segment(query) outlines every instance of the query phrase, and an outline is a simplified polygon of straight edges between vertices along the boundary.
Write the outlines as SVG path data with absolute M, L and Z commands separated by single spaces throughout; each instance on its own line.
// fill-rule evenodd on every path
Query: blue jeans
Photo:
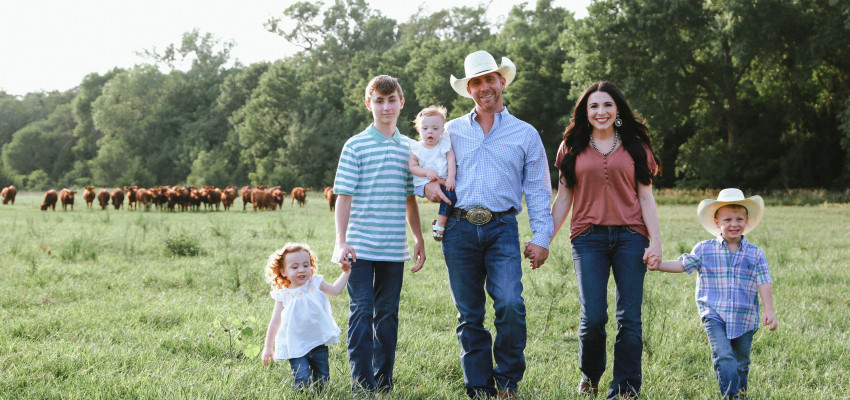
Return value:
M 359 259 L 352 264 L 350 277 L 347 285 L 349 296 L 350 311 L 348 325 L 348 356 L 350 365 L 352 385 L 361 387 L 366 390 L 388 392 L 393 386 L 392 376 L 397 342 L 398 322 L 398 313 L 404 266 L 404 262 L 376 261 Z
M 458 314 L 457 336 L 462 349 L 461 362 L 467 394 L 471 397 L 478 395 L 495 395 L 497 389 L 515 392 L 526 368 L 524 349 L 526 345 L 526 312 L 522 292 L 522 276 L 520 247 L 516 215 L 509 214 L 483 225 L 477 226 L 456 216 L 449 218 L 442 243 L 452 295 Z M 496 333 L 494 342 L 489 331 L 484 327 L 485 309 L 485 290 L 493 300 Z
M 329 381 L 329 373 L 328 346 L 321 345 L 316 347 L 304 356 L 297 358 L 289 359 L 293 377 L 292 387 L 296 390 L 303 390 L 315 384 L 320 387 Z
M 725 323 L 716 319 L 703 317 L 702 320 L 710 343 L 712 354 L 712 361 L 717 381 L 723 398 L 736 397 L 747 389 L 751 347 L 755 331 L 750 331 L 739 337 L 729 340 L 726 335 Z
M 579 328 L 579 367 L 585 380 L 597 385 L 605 369 L 606 361 L 607 287 L 610 272 L 613 272 L 616 288 L 616 315 L 618 330 L 614 346 L 613 379 L 608 392 L 608 398 L 615 398 L 619 395 L 638 395 L 641 387 L 642 324 L 641 317 L 644 278 L 646 267 L 642 260 L 644 249 L 650 244 L 646 237 L 625 226 L 605 226 L 593 225 L 587 231 L 572 239 L 572 251 L 581 309 L 581 318 Z

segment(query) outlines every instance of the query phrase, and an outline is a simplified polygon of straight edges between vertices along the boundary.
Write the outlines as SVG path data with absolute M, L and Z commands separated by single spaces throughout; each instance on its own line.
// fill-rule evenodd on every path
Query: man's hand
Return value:
M 524 256 L 530 260 L 530 267 L 534 269 L 538 268 L 544 264 L 549 254 L 549 250 L 538 245 L 534 244 L 530 242 L 526 242 L 524 252 Z
M 424 188 L 425 197 L 432 202 L 440 202 L 441 200 L 447 204 L 452 204 L 442 191 L 441 185 L 445 183 L 442 179 L 436 181 L 432 181 L 426 184 Z

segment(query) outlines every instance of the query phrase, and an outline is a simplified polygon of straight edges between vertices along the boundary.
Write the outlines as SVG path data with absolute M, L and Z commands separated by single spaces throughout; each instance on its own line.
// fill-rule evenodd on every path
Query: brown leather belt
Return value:
M 465 210 L 454 208 L 450 216 L 464 218 L 476 225 L 483 225 L 493 220 L 501 218 L 503 216 L 516 213 L 514 208 L 501 212 L 493 212 L 482 207 L 474 207 L 469 210 Z

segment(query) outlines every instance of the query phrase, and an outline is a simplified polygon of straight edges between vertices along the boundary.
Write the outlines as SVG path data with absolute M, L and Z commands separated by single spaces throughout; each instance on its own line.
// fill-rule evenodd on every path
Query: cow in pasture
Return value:
M 184 186 L 185 187 L 180 187 L 176 188 L 179 195 L 179 203 L 181 207 L 181 211 L 188 211 L 190 204 L 190 197 L 189 188 Z
M 100 206 L 101 206 L 102 210 L 106 210 L 109 204 L 110 199 L 110 195 L 107 189 L 102 189 L 98 192 L 97 197 L 97 199 Z
M 125 196 L 124 192 L 121 188 L 117 188 L 113 190 L 112 195 L 112 203 L 115 209 L 119 210 L 123 204 Z
M 306 192 L 311 190 L 308 188 L 296 187 L 292 189 L 291 194 L 292 201 L 291 202 L 291 206 L 294 207 L 294 202 L 298 202 L 300 207 L 303 207 L 306 202 Z
M 282 207 L 282 204 L 287 193 L 280 188 L 280 186 L 276 186 L 270 189 L 271 199 L 273 203 L 271 206 L 273 211 L 277 207 Z
M 147 189 L 143 188 L 139 188 L 136 191 L 137 208 L 140 204 L 147 212 L 150 208 L 150 204 L 152 199 L 152 192 Z
M 44 211 L 50 208 L 55 212 L 55 207 L 58 199 L 58 195 L 56 191 L 50 188 L 45 194 L 44 201 L 42 205 L 40 205 L 40 210 Z
M 91 186 L 85 186 L 84 189 L 83 198 L 86 204 L 86 209 L 92 208 L 94 200 L 95 200 L 95 187 Z
M 4 205 L 10 203 L 14 206 L 15 199 L 17 192 L 16 186 L 11 185 L 4 188 L 0 191 L 0 195 L 3 197 L 3 201 L 2 201 Z
M 328 201 L 329 207 L 332 212 L 335 210 L 335 205 L 338 195 L 334 193 L 333 188 L 329 187 L 326 187 L 323 192 L 324 194 L 325 199 Z
M 190 204 L 190 192 L 188 188 L 184 187 L 171 187 L 166 190 L 166 194 L 167 204 L 168 211 L 174 211 L 176 206 L 179 206 L 181 211 L 186 211 Z
M 199 211 L 201 202 L 205 204 L 205 210 L 207 207 L 207 203 L 205 200 L 206 195 L 206 191 L 203 187 L 199 190 L 193 186 L 189 188 L 189 203 L 191 211 Z
M 268 207 L 270 193 L 266 190 L 264 185 L 255 187 L 251 191 L 251 202 L 253 206 L 253 211 L 261 211 Z
M 252 188 L 248 186 L 243 186 L 240 190 L 242 200 L 243 204 L 243 211 L 245 211 L 248 203 L 251 203 Z
M 67 206 L 70 205 L 72 212 L 74 205 L 75 199 L 74 195 L 79 191 L 62 188 L 59 193 L 59 199 L 62 205 L 63 211 L 67 211 Z
M 137 203 L 136 192 L 139 186 L 124 186 L 124 190 L 126 194 L 127 202 L 127 210 L 133 210 L 137 209 Z
M 236 189 L 228 185 L 223 191 L 221 200 L 225 211 L 229 210 L 229 209 L 233 204 L 237 195 Z
M 151 194 L 151 201 L 156 207 L 156 208 L 160 210 L 164 208 L 167 203 L 167 199 L 166 194 L 167 189 L 163 187 L 158 186 L 149 190 Z
M 207 196 L 207 201 L 211 210 L 214 206 L 217 212 L 219 210 L 222 196 L 222 192 L 220 189 L 213 186 L 206 186 Z

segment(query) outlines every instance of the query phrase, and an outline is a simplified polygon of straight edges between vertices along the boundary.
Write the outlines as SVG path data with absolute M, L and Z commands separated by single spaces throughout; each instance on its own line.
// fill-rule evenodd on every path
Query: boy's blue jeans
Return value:
M 389 392 L 393 385 L 393 371 L 397 340 L 399 302 L 403 279 L 404 262 L 378 261 L 359 259 L 352 264 L 348 285 L 350 310 L 348 326 L 348 352 L 351 374 L 351 384 L 370 391 Z
M 316 347 L 304 356 L 297 358 L 289 359 L 293 377 L 292 387 L 296 390 L 302 390 L 307 388 L 314 384 L 320 387 L 330 380 L 329 373 L 328 346 L 321 345 Z
M 725 323 L 716 319 L 703 317 L 702 321 L 708 337 L 712 353 L 712 361 L 717 381 L 723 398 L 735 397 L 747 389 L 751 347 L 755 330 L 750 331 L 739 337 L 732 339 L 727 339 Z
M 496 396 L 497 389 L 516 392 L 518 383 L 523 377 L 526 366 L 524 351 L 527 339 L 526 324 L 526 311 L 522 294 L 522 274 L 520 246 L 516 216 L 510 214 L 482 225 L 475 225 L 456 216 L 448 219 L 442 244 L 452 296 L 458 312 L 457 336 L 462 349 L 461 362 L 465 386 L 469 396 Z M 495 340 L 484 326 L 486 299 L 485 291 L 493 299 L 495 335 Z
M 606 335 L 605 326 L 608 320 L 607 307 L 607 288 L 609 276 L 613 272 L 616 289 L 616 315 L 618 330 L 614 345 L 613 378 L 607 394 L 608 399 L 615 398 L 619 395 L 639 395 L 642 379 L 641 359 L 643 346 L 641 312 L 644 279 L 646 268 L 642 258 L 649 241 L 646 237 L 625 226 L 609 226 L 593 225 L 587 231 L 572 239 L 572 249 L 581 313 L 579 329 L 579 367 L 583 374 L 583 379 L 593 384 L 598 384 L 606 366 Z

